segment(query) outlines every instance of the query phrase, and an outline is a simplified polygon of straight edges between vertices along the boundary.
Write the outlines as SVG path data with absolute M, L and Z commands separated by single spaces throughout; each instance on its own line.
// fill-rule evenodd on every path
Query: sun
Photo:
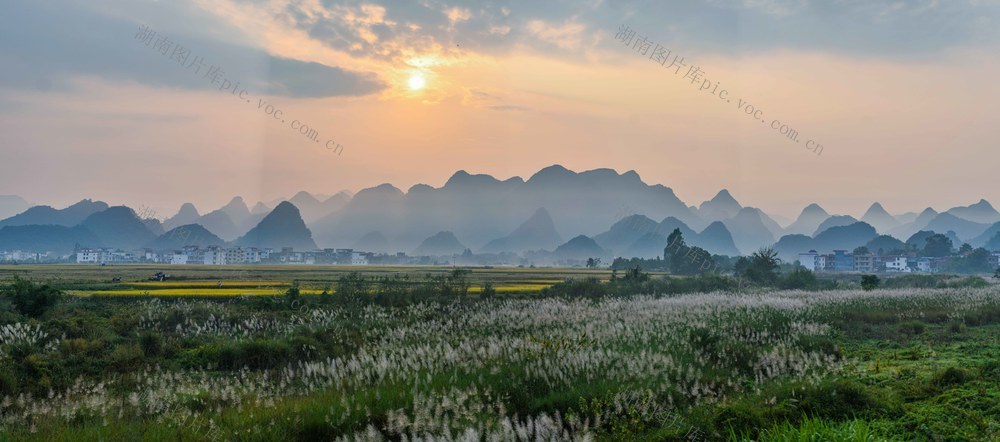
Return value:
M 424 88 L 426 84 L 426 80 L 421 74 L 415 74 L 410 77 L 408 81 L 408 85 L 409 89 L 414 91 L 419 90 Z

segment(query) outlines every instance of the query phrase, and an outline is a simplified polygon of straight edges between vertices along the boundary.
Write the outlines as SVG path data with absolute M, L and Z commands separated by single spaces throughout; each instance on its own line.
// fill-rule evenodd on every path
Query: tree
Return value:
M 595 268 L 601 265 L 601 259 L 599 258 L 588 258 L 586 265 L 587 268 Z
M 861 284 L 862 288 L 866 291 L 870 291 L 879 287 L 880 279 L 875 275 L 863 275 L 861 279 Z
M 57 304 L 62 297 L 63 293 L 47 284 L 37 284 L 15 275 L 13 282 L 9 285 L 0 290 L 0 294 L 4 297 L 9 299 L 17 311 L 23 315 L 37 318 L 41 316 L 50 309 Z
M 968 256 L 963 259 L 965 261 L 965 270 L 972 273 L 987 273 L 991 269 L 990 258 L 990 254 L 985 248 L 976 248 L 970 252 Z
M 714 260 L 709 252 L 699 247 L 688 247 L 679 228 L 675 228 L 667 238 L 668 244 L 664 250 L 664 261 L 667 267 L 672 274 L 683 275 L 692 275 L 702 273 L 715 267 Z
M 801 290 L 808 289 L 813 289 L 818 287 L 818 281 L 813 272 L 802 267 L 799 267 L 786 275 L 783 279 L 781 285 L 783 289 L 797 289 Z
M 964 255 L 965 254 L 972 251 L 973 247 L 969 244 L 967 243 L 963 243 L 958 250 L 958 254 Z
M 714 261 L 710 253 L 699 247 L 689 247 L 682 250 L 676 251 L 670 260 L 669 269 L 672 274 L 683 275 L 693 275 L 703 273 L 708 270 L 714 268 Z
M 1000 267 L 998 267 L 995 272 L 993 276 L 996 279 L 1000 279 Z
M 450 274 L 448 278 L 448 284 L 452 293 L 462 297 L 467 296 L 469 288 L 471 284 L 468 279 L 468 277 L 471 273 L 470 269 L 456 268 Z
M 778 270 L 780 263 L 777 252 L 771 248 L 762 248 L 751 255 L 743 272 L 742 275 L 752 282 L 761 285 L 774 285 L 778 278 Z
M 866 255 L 870 253 L 869 249 L 865 246 L 859 246 L 853 250 L 853 254 L 856 255 Z
M 926 243 L 923 252 L 923 256 L 934 257 L 943 257 L 950 254 L 953 246 L 952 241 L 946 236 L 942 234 L 935 234 L 926 238 Z

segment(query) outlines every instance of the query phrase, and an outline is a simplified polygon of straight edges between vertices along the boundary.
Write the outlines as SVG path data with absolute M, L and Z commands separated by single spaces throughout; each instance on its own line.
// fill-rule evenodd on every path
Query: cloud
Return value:
M 1000 14 L 1000 3 L 976 0 L 939 1 L 935 0 L 840 0 L 821 2 L 802 0 L 722 0 L 665 2 L 643 1 L 627 2 L 591 1 L 564 1 L 544 2 L 461 2 L 461 7 L 445 1 L 402 2 L 344 1 L 327 4 L 325 13 L 316 13 L 314 4 L 285 3 L 288 20 L 331 48 L 349 51 L 355 56 L 393 60 L 405 58 L 407 52 L 456 47 L 499 56 L 517 48 L 530 48 L 540 52 L 563 54 L 590 50 L 594 36 L 615 31 L 623 22 L 647 33 L 649 38 L 709 55 L 751 53 L 788 49 L 812 52 L 866 56 L 927 57 L 956 47 L 994 45 L 1000 41 L 1000 31 L 993 25 Z M 381 12 L 360 27 L 356 17 L 366 17 L 365 8 Z M 301 19 L 318 15 L 329 18 L 322 21 Z M 614 43 L 607 38 L 601 43 L 606 50 Z M 254 3 L 241 3 L 249 8 Z
M 533 20 L 527 23 L 527 28 L 528 32 L 540 40 L 558 47 L 568 49 L 576 49 L 580 48 L 583 40 L 583 34 L 586 29 L 585 25 L 571 21 L 561 24 L 554 24 L 539 20 Z
M 4 25 L 0 27 L 0 59 L 5 67 L 0 72 L 0 86 L 10 88 L 38 88 L 41 83 L 57 90 L 71 87 L 73 77 L 95 76 L 110 80 L 122 80 L 157 86 L 201 90 L 218 88 L 205 74 L 214 67 L 234 84 L 237 80 L 252 93 L 265 92 L 293 97 L 357 96 L 376 92 L 385 85 L 373 74 L 346 70 L 339 67 L 300 61 L 273 55 L 251 45 L 237 43 L 191 31 L 183 20 L 185 14 L 179 6 L 168 13 L 154 9 L 168 7 L 160 3 L 143 4 L 151 17 L 159 13 L 173 19 L 152 18 L 157 36 L 148 45 L 136 38 L 143 22 L 105 13 L 80 3 L 16 2 L 5 7 Z M 190 51 L 190 57 L 183 63 L 169 58 L 177 44 Z M 164 36 L 170 44 L 165 55 L 152 49 L 152 43 Z M 204 65 L 200 70 L 194 60 L 200 60 Z

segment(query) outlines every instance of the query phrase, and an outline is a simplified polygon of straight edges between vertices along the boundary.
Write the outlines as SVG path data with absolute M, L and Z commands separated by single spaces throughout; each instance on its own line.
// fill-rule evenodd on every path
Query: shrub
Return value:
M 954 367 L 950 367 L 934 375 L 931 383 L 940 387 L 945 387 L 962 384 L 971 379 L 971 375 L 969 373 L 962 369 Z
M 803 268 L 798 268 L 788 274 L 781 280 L 781 288 L 786 289 L 811 290 L 818 288 L 818 281 L 813 272 Z
M 863 275 L 861 279 L 861 285 L 864 291 L 870 291 L 878 288 L 880 283 L 880 279 L 875 275 Z
M 926 326 L 923 322 L 919 321 L 909 321 L 899 324 L 898 327 L 899 331 L 905 334 L 910 335 L 919 335 L 924 333 Z
M 143 352 L 146 357 L 153 357 L 158 356 L 162 353 L 163 347 L 162 338 L 157 332 L 147 331 L 140 335 L 139 340 L 139 344 Z
M 9 299 L 15 308 L 20 314 L 31 317 L 40 317 L 59 302 L 62 296 L 61 292 L 52 287 L 47 284 L 36 284 L 28 280 L 15 276 L 13 282 L 9 285 L 3 288 L 0 292 L 5 297 Z

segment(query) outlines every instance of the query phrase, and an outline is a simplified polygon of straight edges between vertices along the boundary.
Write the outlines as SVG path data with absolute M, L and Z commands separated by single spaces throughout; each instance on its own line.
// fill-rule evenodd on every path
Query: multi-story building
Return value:
M 225 262 L 228 264 L 241 264 L 246 262 L 247 252 L 246 250 L 240 247 L 225 249 Z
M 835 250 L 832 256 L 833 266 L 833 271 L 842 272 L 854 270 L 854 259 L 852 255 L 848 254 L 846 250 Z
M 102 260 L 103 254 L 101 249 L 78 249 L 76 252 L 76 263 L 100 263 L 105 262 Z
M 884 263 L 887 272 L 909 272 L 910 270 L 908 265 L 906 256 L 887 256 L 882 259 Z
M 217 246 L 209 246 L 204 250 L 202 252 L 202 263 L 209 265 L 223 265 L 227 264 L 226 257 L 227 250 Z
M 870 273 L 875 271 L 875 255 L 871 253 L 865 254 L 853 254 L 853 270 L 857 272 Z
M 369 261 L 369 255 L 365 253 L 361 252 L 353 251 L 351 255 L 351 265 L 368 265 Z
M 925 257 L 921 257 L 916 259 L 915 266 L 914 270 L 920 272 L 931 272 L 935 270 L 933 263 L 933 258 Z
M 818 254 L 816 250 L 810 250 L 808 253 L 799 253 L 799 263 L 808 270 L 816 272 L 817 271 L 822 271 L 826 270 L 826 256 L 824 255 Z

